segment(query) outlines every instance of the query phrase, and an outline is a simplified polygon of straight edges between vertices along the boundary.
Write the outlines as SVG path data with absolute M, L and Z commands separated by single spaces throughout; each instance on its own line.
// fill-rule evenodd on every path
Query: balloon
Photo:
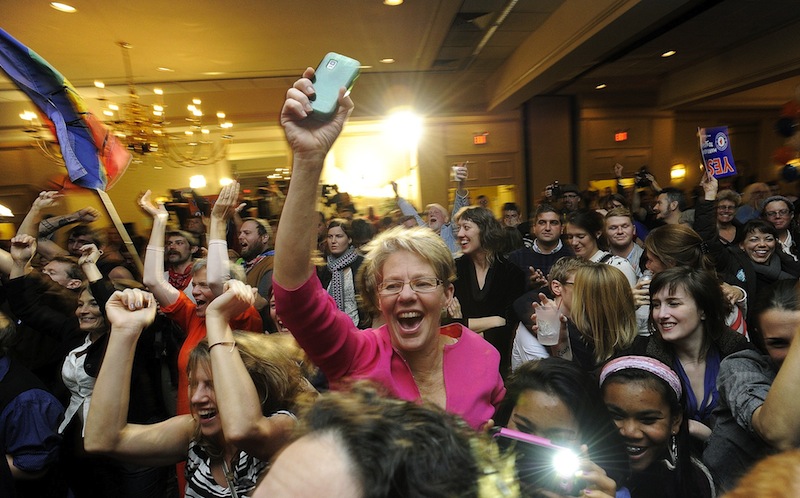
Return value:
M 798 171 L 797 167 L 791 164 L 786 164 L 782 170 L 782 175 L 783 179 L 789 182 L 795 181 L 798 177 Z
M 772 157 L 774 164 L 785 164 L 796 157 L 796 151 L 792 147 L 786 146 L 782 146 L 775 150 Z
M 782 117 L 777 120 L 775 127 L 776 131 L 782 136 L 787 138 L 792 136 L 796 132 L 798 124 L 794 118 L 788 117 Z

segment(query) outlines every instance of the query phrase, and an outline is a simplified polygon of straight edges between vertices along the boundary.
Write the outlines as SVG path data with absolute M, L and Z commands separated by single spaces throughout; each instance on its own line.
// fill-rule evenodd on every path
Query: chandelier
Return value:
M 158 161 L 162 160 L 170 165 L 188 167 L 214 164 L 224 159 L 233 137 L 229 132 L 233 125 L 223 112 L 217 112 L 214 122 L 203 113 L 201 100 L 195 98 L 187 107 L 187 112 L 182 121 L 173 123 L 168 120 L 163 98 L 164 92 L 159 88 L 152 89 L 157 101 L 149 105 L 142 103 L 133 79 L 129 52 L 132 46 L 125 42 L 118 42 L 122 52 L 128 90 L 127 100 L 120 104 L 107 97 L 104 92 L 105 86 L 100 80 L 94 83 L 98 93 L 97 99 L 103 107 L 101 119 L 111 131 L 134 155 L 134 161 L 141 163 L 145 157 Z M 42 153 L 52 161 L 62 162 L 60 151 L 46 132 L 48 128 L 40 123 L 36 113 L 26 111 L 19 116 L 28 123 L 25 131 L 31 136 Z

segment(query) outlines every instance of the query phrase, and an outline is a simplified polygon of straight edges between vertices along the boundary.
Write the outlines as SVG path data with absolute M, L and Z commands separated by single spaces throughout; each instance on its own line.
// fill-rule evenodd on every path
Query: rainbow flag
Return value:
M 0 67 L 24 94 L 30 98 L 44 116 L 52 123 L 70 179 L 76 185 L 91 189 L 107 190 L 122 176 L 131 160 L 131 154 L 95 115 L 90 113 L 85 102 L 66 78 L 36 53 L 0 29 Z

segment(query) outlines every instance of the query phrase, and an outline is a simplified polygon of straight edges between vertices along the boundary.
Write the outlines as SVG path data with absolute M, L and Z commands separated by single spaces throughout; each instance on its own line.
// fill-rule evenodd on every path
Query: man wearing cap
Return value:
M 580 209 L 581 207 L 581 200 L 580 191 L 576 184 L 566 184 L 561 186 L 559 200 L 561 203 L 561 208 L 566 216 Z
M 440 235 L 445 243 L 453 254 L 459 253 L 460 247 L 456 239 L 457 227 L 452 224 L 445 208 L 437 203 L 427 204 L 426 209 L 428 222 L 423 221 L 413 206 L 407 201 L 399 196 L 396 183 L 392 182 L 397 204 L 404 216 L 413 216 L 419 226 L 427 226 Z M 464 162 L 453 169 L 457 185 L 457 190 L 455 196 L 452 213 L 453 217 L 462 208 L 468 205 L 468 192 L 464 186 L 467 175 L 467 169 Z

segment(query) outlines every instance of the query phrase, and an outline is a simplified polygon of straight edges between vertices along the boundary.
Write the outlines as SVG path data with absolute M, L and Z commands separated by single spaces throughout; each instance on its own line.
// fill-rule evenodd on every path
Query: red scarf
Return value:
M 183 290 L 187 287 L 190 282 L 192 278 L 192 264 L 188 265 L 183 273 L 174 272 L 172 269 L 168 269 L 168 280 L 170 285 L 179 290 Z

